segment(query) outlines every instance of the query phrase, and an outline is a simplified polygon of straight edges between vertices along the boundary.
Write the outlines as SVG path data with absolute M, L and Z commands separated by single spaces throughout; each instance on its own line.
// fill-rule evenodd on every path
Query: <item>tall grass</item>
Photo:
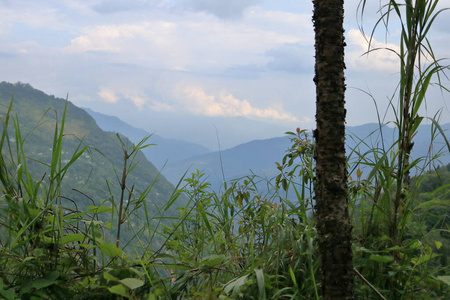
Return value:
M 444 91 L 449 91 L 440 81 L 448 67 L 435 57 L 431 43 L 427 37 L 435 20 L 445 10 L 437 10 L 438 0 L 398 1 L 384 1 L 380 8 L 380 18 L 372 30 L 368 42 L 368 53 L 375 51 L 393 51 L 398 57 L 400 63 L 399 84 L 391 99 L 389 108 L 394 112 L 397 139 L 391 144 L 368 145 L 371 150 L 361 154 L 356 148 L 353 154 L 355 167 L 360 172 L 353 183 L 354 215 L 358 219 L 355 234 L 357 245 L 357 266 L 359 271 L 389 299 L 432 299 L 436 299 L 439 295 L 448 294 L 448 289 L 438 277 L 442 270 L 432 267 L 437 257 L 435 241 L 427 239 L 431 233 L 418 227 L 412 218 L 423 213 L 424 208 L 439 204 L 433 200 L 427 204 L 419 204 L 417 192 L 420 186 L 420 180 L 411 181 L 411 170 L 422 171 L 434 160 L 429 157 L 410 158 L 418 128 L 425 118 L 419 114 L 426 102 L 427 91 L 432 85 L 436 85 Z M 373 48 L 372 43 L 373 36 L 380 25 L 384 25 L 387 32 L 394 19 L 398 20 L 401 27 L 399 46 L 400 50 Z M 439 132 L 448 141 L 436 119 L 429 118 L 433 126 L 433 132 Z M 362 16 L 365 12 L 366 1 L 362 0 L 359 7 Z M 364 297 L 369 297 L 370 291 L 359 290 Z M 367 175 L 361 178 L 361 169 L 367 170 Z M 440 289 L 447 289 L 447 292 L 432 294 Z
M 186 180 L 187 184 L 185 190 L 191 200 L 187 207 L 180 211 L 180 222 L 167 229 L 170 237 L 167 243 L 169 249 L 177 263 L 171 266 L 176 277 L 172 290 L 179 298 L 214 299 L 220 295 L 234 299 L 319 299 L 318 291 L 317 274 L 318 263 L 317 256 L 316 232 L 311 214 L 312 206 L 310 197 L 300 198 L 313 179 L 304 175 L 306 168 L 293 165 L 294 160 L 301 156 L 312 158 L 312 142 L 303 138 L 299 132 L 298 136 L 294 135 L 292 148 L 278 167 L 282 172 L 276 181 L 266 181 L 256 176 L 246 177 L 224 184 L 224 191 L 220 193 L 212 191 L 209 184 L 198 171 Z M 259 191 L 262 181 L 269 185 L 264 193 Z M 296 199 L 287 199 L 291 187 Z M 305 145 L 305 150 L 299 150 L 299 144 Z M 293 183 L 302 182 L 299 187 Z
M 78 210 L 79 203 L 64 195 L 62 187 L 67 172 L 85 152 L 93 150 L 80 143 L 73 152 L 69 159 L 63 158 L 63 145 L 67 136 L 64 130 L 66 119 L 67 104 L 60 120 L 55 110 L 54 132 L 50 158 L 46 160 L 35 159 L 27 150 L 27 138 L 30 133 L 22 134 L 19 117 L 14 114 L 12 99 L 2 118 L 0 172 L 1 193 L 0 204 L 0 253 L 0 295 L 7 299 L 64 299 L 68 298 L 97 299 L 105 295 L 135 298 L 137 289 L 142 286 L 149 277 L 134 267 L 136 260 L 131 260 L 123 249 L 119 247 L 121 226 L 127 220 L 133 219 L 137 209 L 141 207 L 153 184 L 140 193 L 127 188 L 130 196 L 125 204 L 123 194 L 120 198 L 120 209 L 116 210 L 113 195 L 105 199 L 91 199 L 88 195 L 84 195 L 92 204 L 83 211 Z M 124 153 L 124 168 L 128 166 L 128 171 L 124 171 L 120 187 L 127 186 L 126 177 L 136 165 L 133 154 L 144 147 L 145 140 L 134 147 L 128 156 L 123 141 Z M 111 243 L 106 232 L 111 226 L 106 221 L 118 211 L 116 230 L 117 234 L 116 243 Z M 28 166 L 31 162 L 42 167 L 31 170 Z M 40 123 L 32 130 L 39 130 Z M 137 229 L 138 232 L 148 228 Z M 50 109 L 45 114 L 52 113 Z M 113 203 L 107 203 L 109 198 Z
M 52 153 L 50 162 L 39 162 L 47 171 L 37 175 L 28 168 L 29 161 L 38 162 L 27 153 L 26 135 L 22 135 L 20 121 L 13 111 L 12 101 L 2 119 L 0 174 L 1 190 L 0 252 L 0 295 L 7 299 L 29 298 L 122 299 L 320 299 L 318 273 L 319 262 L 312 202 L 313 156 L 314 143 L 304 129 L 288 133 L 292 142 L 284 157 L 276 164 L 281 174 L 272 180 L 251 176 L 224 183 L 222 191 L 213 191 L 202 173 L 197 171 L 181 180 L 164 206 L 158 208 L 150 202 L 149 195 L 154 182 L 139 192 L 127 180 L 138 162 L 134 154 L 146 145 L 146 140 L 136 145 L 119 144 L 123 151 L 123 169 L 117 172 L 117 185 L 121 192 L 102 199 L 90 199 L 92 204 L 84 211 L 79 211 L 77 202 L 65 197 L 61 188 L 65 175 L 85 151 L 94 151 L 80 143 L 68 160 L 61 160 L 64 132 L 65 112 L 55 126 Z M 392 172 L 396 168 L 398 151 L 395 143 L 390 148 L 374 147 L 365 154 L 356 149 L 350 154 L 349 168 L 354 171 L 349 186 L 351 210 L 355 227 L 354 236 L 355 268 L 360 279 L 356 284 L 358 298 L 412 299 L 443 298 L 449 296 L 448 277 L 449 266 L 442 263 L 437 247 L 445 247 L 445 242 L 432 230 L 445 230 L 435 226 L 431 231 L 421 225 L 420 217 L 424 211 L 448 205 L 438 198 L 439 193 L 431 194 L 426 202 L 418 203 L 413 191 L 408 194 L 409 205 L 400 223 L 403 240 L 395 245 L 389 236 L 395 196 L 396 178 Z M 182 195 L 189 201 L 178 209 L 178 215 L 169 217 L 166 213 Z M 115 235 L 107 234 L 113 227 Z M 122 235 L 126 228 L 127 238 Z
M 121 193 L 117 199 L 113 194 L 104 199 L 90 199 L 89 195 L 83 195 L 93 204 L 84 211 L 78 210 L 76 201 L 66 197 L 61 188 L 66 173 L 85 151 L 95 151 L 80 143 L 68 160 L 62 159 L 66 110 L 60 120 L 56 119 L 51 157 L 48 162 L 35 160 L 26 150 L 26 139 L 22 135 L 20 121 L 13 111 L 12 100 L 2 120 L 0 175 L 2 194 L 2 216 L 1 223 L 0 294 L 7 299 L 26 298 L 71 298 L 90 299 L 107 298 L 200 299 L 220 297 L 236 299 L 252 299 L 256 294 L 259 299 L 318 299 L 315 230 L 308 189 L 311 184 L 312 164 L 306 168 L 297 166 L 294 160 L 302 157 L 309 161 L 312 154 L 312 142 L 299 133 L 293 138 L 292 148 L 279 166 L 282 173 L 277 182 L 269 180 L 264 193 L 257 189 L 264 180 L 255 176 L 242 178 L 225 184 L 223 192 L 214 192 L 199 171 L 179 183 L 171 197 L 163 207 L 154 207 L 147 198 L 154 182 L 140 192 L 126 180 L 137 164 L 135 153 L 147 145 L 145 140 L 136 145 L 128 145 L 120 139 L 124 156 L 122 172 L 116 172 Z M 179 216 L 166 216 L 165 212 L 176 203 L 182 193 L 190 200 L 185 207 L 179 207 Z M 44 174 L 37 174 L 26 167 L 30 161 L 41 164 L 44 169 Z M 123 246 L 121 232 L 124 224 L 132 234 Z M 288 199 L 290 186 L 294 188 L 295 199 Z M 114 223 L 115 237 L 107 233 Z M 150 210 L 156 212 L 154 217 L 150 217 Z M 306 148 L 300 151 L 298 145 L 302 145 Z M 113 183 L 107 183 L 111 192 Z
M 23 133 L 11 100 L 2 117 L 0 169 L 0 296 L 9 299 L 320 299 L 318 273 L 319 264 L 312 196 L 314 142 L 304 129 L 287 133 L 291 139 L 291 146 L 277 165 L 280 174 L 271 180 L 249 176 L 223 183 L 221 191 L 213 191 L 204 174 L 199 171 L 183 176 L 166 203 L 158 208 L 149 197 L 156 181 L 149 182 L 147 187 L 139 190 L 129 181 L 130 175 L 139 163 L 137 153 L 149 145 L 147 137 L 135 146 L 118 137 L 123 156 L 120 170 L 115 170 L 116 182 L 107 182 L 108 197 L 92 200 L 88 194 L 82 196 L 92 204 L 81 212 L 78 202 L 65 196 L 62 187 L 67 182 L 67 173 L 86 151 L 97 151 L 80 142 L 67 160 L 62 159 L 65 132 L 66 110 L 56 118 L 49 161 L 40 161 L 27 151 L 27 133 Z M 401 2 L 389 1 L 382 9 L 378 25 L 387 24 L 395 15 L 402 23 L 399 86 L 390 106 L 396 116 L 394 121 L 398 135 L 392 143 L 383 139 L 378 144 L 369 144 L 368 139 L 353 137 L 359 143 L 349 154 L 349 205 L 354 228 L 353 239 L 356 295 L 357 299 L 447 299 L 450 295 L 449 265 L 442 256 L 442 249 L 450 246 L 448 226 L 437 220 L 430 228 L 423 217 L 432 212 L 448 210 L 448 201 L 441 197 L 448 185 L 430 192 L 424 201 L 418 193 L 423 177 L 411 178 L 410 173 L 414 168 L 420 173 L 440 155 L 411 159 L 414 134 L 424 119 L 420 114 L 428 89 L 434 80 L 445 91 L 440 79 L 446 67 L 435 57 L 426 36 L 440 11 L 436 11 L 437 1 L 407 1 Z M 440 133 L 447 140 L 437 121 L 433 118 L 433 137 Z M 30 164 L 39 164 L 44 170 L 41 174 L 30 168 Z M 178 206 L 176 215 L 166 215 L 173 206 Z M 189 200 L 180 206 L 182 196 Z

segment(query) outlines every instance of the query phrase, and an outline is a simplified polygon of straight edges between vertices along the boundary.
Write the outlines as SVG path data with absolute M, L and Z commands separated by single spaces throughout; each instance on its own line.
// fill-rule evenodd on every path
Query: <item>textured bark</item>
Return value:
M 315 66 L 316 102 L 316 124 L 317 128 L 314 132 L 316 147 L 315 153 L 316 165 L 315 191 L 316 203 L 315 207 L 321 259 L 321 287 L 323 299 L 353 299 L 353 273 L 351 239 L 351 225 L 348 212 L 346 159 L 345 154 L 345 120 L 346 112 L 345 107 L 344 48 L 345 44 L 344 40 L 343 19 L 344 14 L 343 0 L 313 0 L 314 7 L 315 47 L 316 62 Z

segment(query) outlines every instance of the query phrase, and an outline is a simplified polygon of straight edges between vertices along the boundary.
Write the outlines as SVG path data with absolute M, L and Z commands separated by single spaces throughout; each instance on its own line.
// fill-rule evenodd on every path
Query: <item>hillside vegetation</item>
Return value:
M 59 204 L 65 209 L 74 212 L 89 212 L 94 207 L 107 206 L 113 214 L 94 216 L 109 225 L 102 229 L 105 236 L 111 240 L 117 236 L 117 226 L 121 197 L 126 204 L 134 206 L 133 211 L 123 212 L 122 219 L 126 214 L 127 220 L 121 229 L 121 242 L 125 245 L 135 237 L 136 233 L 132 226 L 147 224 L 151 219 L 152 227 L 156 228 L 160 221 L 155 219 L 163 214 L 161 210 L 172 195 L 174 188 L 145 157 L 140 151 L 136 151 L 125 160 L 125 150 L 129 153 L 136 147 L 126 137 L 102 131 L 91 117 L 83 110 L 75 106 L 71 102 L 53 97 L 22 83 L 13 84 L 2 82 L 0 86 L 0 115 L 3 123 L 2 162 L 4 169 L 2 185 L 8 192 L 8 184 L 15 185 L 18 190 L 16 197 L 23 199 L 32 195 L 33 209 Z M 124 164 L 127 168 L 126 187 L 122 196 L 122 185 Z M 174 216 L 176 212 L 173 207 L 163 212 L 167 216 Z M 163 242 L 158 236 L 153 242 L 155 247 Z M 184 197 L 177 198 L 180 206 Z M 25 211 L 24 218 L 30 213 Z M 2 205 L 5 210 L 9 207 Z
M 139 150 L 145 149 L 152 138 L 133 145 L 125 138 L 101 131 L 87 114 L 69 102 L 46 95 L 26 84 L 1 83 L 0 87 L 2 134 L 0 142 L 2 157 L 0 163 L 1 197 L 0 246 L 0 296 L 9 299 L 320 299 L 318 272 L 319 264 L 312 194 L 314 161 L 313 156 L 314 143 L 307 132 L 299 129 L 286 135 L 290 141 L 285 153 L 277 162 L 278 175 L 270 180 L 253 175 L 223 183 L 220 191 L 215 190 L 200 171 L 187 174 L 179 186 L 172 187 L 143 156 Z M 362 155 L 356 149 L 349 161 L 349 203 L 353 223 L 356 293 L 358 299 L 390 298 L 393 289 L 404 299 L 447 299 L 450 295 L 449 257 L 450 241 L 449 214 L 450 180 L 450 165 L 428 170 L 420 169 L 421 175 L 412 178 L 406 217 L 401 222 L 404 239 L 394 246 L 387 234 L 393 178 L 390 150 L 376 149 Z M 423 156 L 421 165 L 430 168 L 429 160 Z

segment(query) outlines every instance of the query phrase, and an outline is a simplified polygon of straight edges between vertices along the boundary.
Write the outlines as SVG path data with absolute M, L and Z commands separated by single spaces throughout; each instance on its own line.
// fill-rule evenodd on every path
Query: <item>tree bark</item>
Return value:
M 316 203 L 315 207 L 321 263 L 321 288 L 323 299 L 353 299 L 353 274 L 351 239 L 352 228 L 348 212 L 346 159 L 345 152 L 345 119 L 346 113 L 345 106 L 344 49 L 345 45 L 343 23 L 344 15 L 343 0 L 313 0 L 314 8 L 313 20 L 315 29 L 315 76 L 314 81 L 316 85 L 316 128 L 314 132 L 315 142 L 316 177 L 314 186 Z

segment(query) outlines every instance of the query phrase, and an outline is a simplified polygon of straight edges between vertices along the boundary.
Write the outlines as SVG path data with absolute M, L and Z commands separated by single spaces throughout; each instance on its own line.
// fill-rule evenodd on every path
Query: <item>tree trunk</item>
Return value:
M 345 100 L 344 57 L 343 0 L 313 0 L 314 8 L 313 20 L 315 29 L 315 76 L 314 81 L 316 85 L 316 124 L 317 128 L 314 132 L 316 147 L 315 151 L 316 169 L 316 176 L 314 185 L 316 202 L 315 209 L 319 239 L 319 245 L 321 260 L 321 287 L 323 299 L 353 299 L 353 273 L 351 239 L 352 228 L 348 212 L 346 159 L 345 154 Z

